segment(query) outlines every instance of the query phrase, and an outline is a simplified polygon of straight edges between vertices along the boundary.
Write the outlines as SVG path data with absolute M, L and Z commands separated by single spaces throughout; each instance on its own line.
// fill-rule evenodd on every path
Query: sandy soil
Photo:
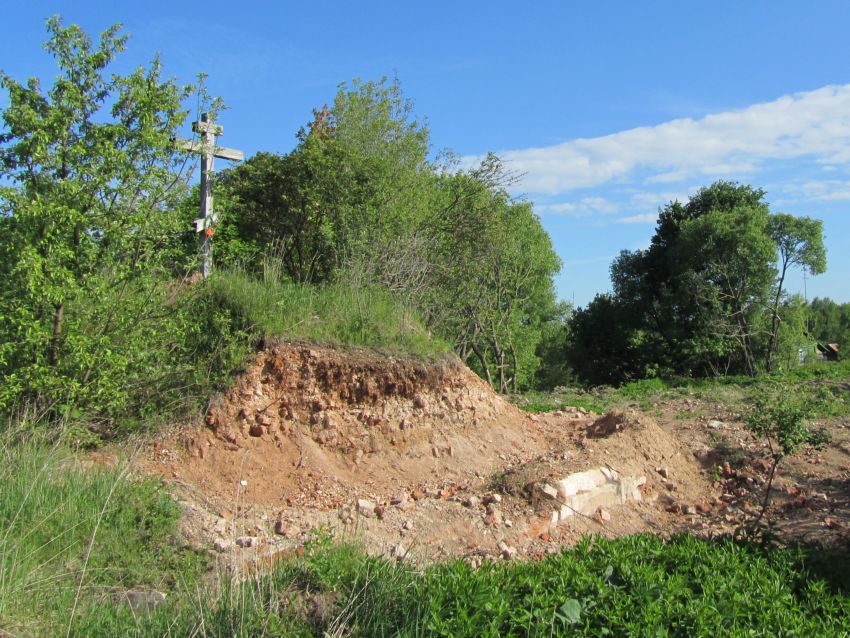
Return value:
M 177 428 L 147 445 L 137 461 L 140 472 L 161 476 L 174 487 L 187 512 L 183 526 L 185 538 L 236 566 L 267 562 L 298 547 L 319 529 L 363 543 L 368 551 L 418 561 L 460 556 L 473 563 L 492 558 L 537 557 L 571 544 L 588 533 L 613 536 L 644 532 L 667 535 L 682 531 L 705 535 L 730 534 L 756 516 L 769 466 L 767 451 L 745 431 L 739 417 L 697 400 L 672 401 L 655 406 L 652 416 L 634 411 L 599 416 L 576 409 L 544 414 L 527 415 L 497 395 L 456 359 L 434 364 L 383 357 L 372 352 L 280 343 L 265 350 L 228 392 L 212 401 L 204 423 Z M 825 424 L 833 433 L 833 443 L 821 452 L 808 451 L 783 463 L 768 517 L 782 536 L 847 543 L 850 520 L 850 424 L 843 420 Z M 640 498 L 553 523 L 554 502 L 539 497 L 539 486 L 599 466 L 627 476 L 646 477 Z

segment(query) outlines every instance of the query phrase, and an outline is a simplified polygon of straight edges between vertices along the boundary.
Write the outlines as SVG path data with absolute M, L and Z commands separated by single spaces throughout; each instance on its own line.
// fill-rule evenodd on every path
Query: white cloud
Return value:
M 583 198 L 576 202 L 569 202 L 538 204 L 535 208 L 537 212 L 541 214 L 568 215 L 576 217 L 583 217 L 595 214 L 610 215 L 617 214 L 620 210 L 620 205 L 616 203 L 599 196 L 589 196 Z
M 615 220 L 620 224 L 653 224 L 657 221 L 658 217 L 657 213 L 645 213 L 626 217 Z
M 530 193 L 561 194 L 577 189 L 595 187 L 609 182 L 641 179 L 645 183 L 678 182 L 693 175 L 721 175 L 756 172 L 766 160 L 789 159 L 810 156 L 818 162 L 831 166 L 850 163 L 850 85 L 840 85 L 784 96 L 770 102 L 756 104 L 743 109 L 709 115 L 700 119 L 677 119 L 656 126 L 640 127 L 597 138 L 578 139 L 553 146 L 505 151 L 500 154 L 514 170 L 526 174 L 521 187 Z M 477 158 L 465 158 L 470 164 Z

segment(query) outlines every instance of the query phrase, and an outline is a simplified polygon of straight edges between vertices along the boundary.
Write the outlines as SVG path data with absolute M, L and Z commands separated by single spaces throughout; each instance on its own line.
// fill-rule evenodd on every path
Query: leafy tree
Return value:
M 8 410 L 16 401 L 33 400 L 42 410 L 62 407 L 65 412 L 82 403 L 110 412 L 140 389 L 133 380 L 160 363 L 150 360 L 163 352 L 149 345 L 164 325 L 160 321 L 168 307 L 168 290 L 162 283 L 174 266 L 174 238 L 179 234 L 181 221 L 173 211 L 185 191 L 181 172 L 186 160 L 174 151 L 173 138 L 187 115 L 181 104 L 191 89 L 161 78 L 159 59 L 124 76 L 110 73 L 110 63 L 125 49 L 126 39 L 117 24 L 106 31 L 96 46 L 76 24 L 65 28 L 58 17 L 49 20 L 46 49 L 55 59 L 60 71 L 52 87 L 44 91 L 35 77 L 23 84 L 2 73 L 0 83 L 8 93 L 8 107 L 3 110 L 0 138 L 0 261 L 0 386 L 0 410 Z M 171 315 L 169 321 L 183 322 L 179 316 Z
M 796 217 L 786 214 L 775 214 L 770 217 L 770 234 L 779 251 L 779 267 L 771 312 L 771 325 L 765 363 L 766 372 L 772 371 L 775 352 L 779 344 L 781 318 L 780 306 L 783 296 L 785 279 L 789 269 L 794 266 L 808 269 L 810 273 L 816 275 L 826 271 L 826 253 L 822 236 L 822 221 L 804 217 Z
M 785 300 L 784 281 L 789 268 L 799 265 L 821 273 L 826 266 L 819 221 L 770 213 L 763 190 L 722 180 L 699 190 L 687 203 L 671 202 L 660 210 L 657 227 L 648 250 L 622 252 L 611 266 L 613 297 L 579 318 L 585 323 L 602 310 L 609 319 L 622 318 L 616 329 L 628 332 L 625 341 L 632 347 L 619 349 L 619 355 L 632 357 L 616 367 L 623 372 L 613 375 L 620 380 L 627 374 L 718 374 L 731 372 L 755 375 L 762 364 L 768 371 L 774 364 L 778 352 L 797 346 L 800 337 L 781 324 L 784 317 L 799 316 L 794 304 Z M 596 360 L 604 357 L 584 349 L 580 356 Z M 576 356 L 582 348 L 571 349 Z M 780 343 L 784 337 L 791 345 Z

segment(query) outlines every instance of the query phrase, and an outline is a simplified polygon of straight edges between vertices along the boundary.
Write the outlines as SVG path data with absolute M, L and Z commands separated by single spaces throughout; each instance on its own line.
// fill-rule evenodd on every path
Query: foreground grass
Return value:
M 80 635 L 186 636 L 486 636 L 837 636 L 850 631 L 850 597 L 847 555 L 823 555 L 812 549 L 765 549 L 726 541 L 712 542 L 684 536 L 665 541 L 653 536 L 637 536 L 618 540 L 586 539 L 574 548 L 539 562 L 491 563 L 474 570 L 461 561 L 436 565 L 422 571 L 370 557 L 349 546 L 316 546 L 303 557 L 280 565 L 270 574 L 238 585 L 227 584 L 218 596 L 193 603 L 178 600 L 148 616 L 134 619 L 126 609 L 113 607 L 92 613 L 77 625 Z
M 174 529 L 182 512 L 157 480 L 129 480 L 126 466 L 109 469 L 88 467 L 81 457 L 60 446 L 49 446 L 27 437 L 16 441 L 8 434 L 0 446 L 0 635 L 5 631 L 13 635 L 44 635 L 73 627 L 77 616 L 89 614 L 87 608 L 95 598 L 113 600 L 126 590 L 138 588 L 171 589 L 179 582 L 194 582 L 204 570 L 205 559 L 181 547 Z

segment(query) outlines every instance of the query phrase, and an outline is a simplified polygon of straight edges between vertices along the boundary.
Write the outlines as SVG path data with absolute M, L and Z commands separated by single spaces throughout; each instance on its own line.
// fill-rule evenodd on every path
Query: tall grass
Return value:
M 288 282 L 272 276 L 257 278 L 237 270 L 219 271 L 208 283 L 210 293 L 244 322 L 247 330 L 264 338 L 284 338 L 339 345 L 363 346 L 382 350 L 432 358 L 448 353 L 451 347 L 440 339 L 432 338 L 413 312 L 400 303 L 386 290 L 376 286 L 357 287 L 342 283 L 311 285 Z
M 126 464 L 108 468 L 99 467 L 58 444 L 49 445 L 29 435 L 14 437 L 7 432 L 0 441 L 0 629 L 14 635 L 46 635 L 73 628 L 76 616 L 87 614 L 92 601 L 112 600 L 125 590 L 141 587 L 167 591 L 178 580 L 194 580 L 202 573 L 205 561 L 199 555 L 182 548 L 174 529 L 180 516 L 179 507 L 156 480 L 130 480 Z

